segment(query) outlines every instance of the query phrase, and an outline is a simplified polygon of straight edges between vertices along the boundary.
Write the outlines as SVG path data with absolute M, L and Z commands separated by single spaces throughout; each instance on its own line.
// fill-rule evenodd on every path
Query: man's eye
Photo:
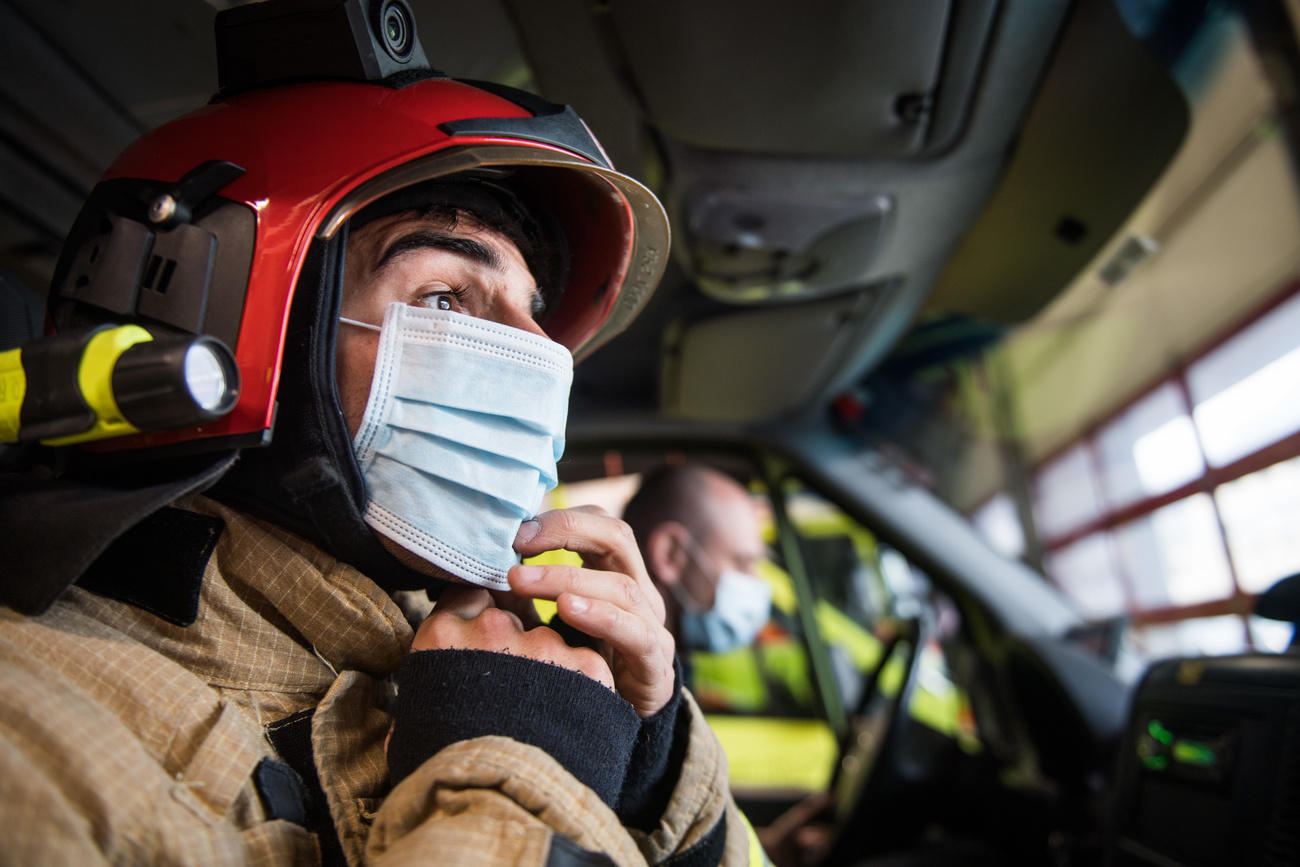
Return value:
M 453 288 L 441 287 L 435 290 L 427 292 L 419 297 L 416 303 L 422 306 L 440 310 L 454 310 L 462 307 L 463 291 Z

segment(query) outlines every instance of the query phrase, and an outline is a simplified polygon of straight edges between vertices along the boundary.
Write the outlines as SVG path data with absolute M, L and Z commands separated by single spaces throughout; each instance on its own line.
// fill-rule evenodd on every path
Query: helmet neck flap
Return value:
M 216 498 L 245 509 L 306 538 L 329 553 L 353 565 L 389 590 L 439 586 L 403 564 L 381 546 L 363 517 L 366 500 L 365 487 L 338 396 L 335 375 L 335 351 L 346 238 L 346 228 L 331 239 L 313 244 L 301 269 L 286 336 L 274 430 L 270 445 L 246 450 L 209 493 Z

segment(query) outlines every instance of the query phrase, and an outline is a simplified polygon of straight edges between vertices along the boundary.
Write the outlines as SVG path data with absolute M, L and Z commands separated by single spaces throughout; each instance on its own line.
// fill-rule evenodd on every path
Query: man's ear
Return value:
M 656 526 L 650 533 L 646 543 L 647 565 L 652 575 L 663 585 L 679 584 L 683 573 L 688 563 L 688 554 L 686 548 L 688 532 L 684 525 L 675 521 L 667 521 Z

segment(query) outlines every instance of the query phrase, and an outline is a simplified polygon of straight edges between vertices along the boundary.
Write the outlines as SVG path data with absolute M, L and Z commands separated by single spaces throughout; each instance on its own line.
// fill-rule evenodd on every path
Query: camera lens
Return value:
M 399 2 L 390 2 L 383 4 L 378 20 L 381 40 L 387 53 L 396 60 L 403 61 L 409 57 L 413 41 L 413 28 L 409 10 L 405 5 Z

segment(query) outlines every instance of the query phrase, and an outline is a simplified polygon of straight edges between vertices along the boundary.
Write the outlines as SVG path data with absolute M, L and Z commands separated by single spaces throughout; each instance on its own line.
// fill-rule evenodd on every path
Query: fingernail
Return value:
M 534 538 L 540 531 L 540 523 L 535 520 L 530 520 L 523 523 L 517 532 L 515 540 L 516 545 L 527 542 Z
M 569 596 L 569 608 L 575 613 L 580 613 L 584 612 L 588 609 L 590 604 L 588 600 L 583 597 L 577 596 Z
M 537 566 L 521 565 L 514 568 L 516 582 L 520 584 L 531 584 L 537 582 L 542 577 L 543 569 Z

